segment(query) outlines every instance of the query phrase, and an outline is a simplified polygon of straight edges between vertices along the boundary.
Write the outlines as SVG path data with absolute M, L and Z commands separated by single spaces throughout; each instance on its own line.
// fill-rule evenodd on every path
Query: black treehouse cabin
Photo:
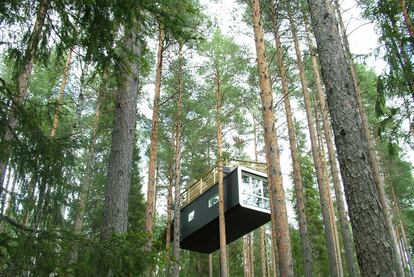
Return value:
M 226 225 L 226 234 L 227 244 L 239 238 L 266 223 L 270 221 L 269 196 L 267 177 L 265 173 L 265 168 L 262 164 L 254 163 L 247 166 L 241 166 L 240 163 L 235 167 L 231 168 L 227 167 L 224 168 L 225 219 Z M 180 244 L 181 248 L 198 252 L 209 253 L 219 249 L 218 195 L 217 174 L 217 169 L 213 169 L 207 175 L 190 186 L 181 196 L 181 235 Z

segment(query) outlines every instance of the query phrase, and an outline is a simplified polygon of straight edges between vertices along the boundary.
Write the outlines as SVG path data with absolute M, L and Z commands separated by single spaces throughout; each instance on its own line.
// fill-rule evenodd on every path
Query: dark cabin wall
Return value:
M 209 208 L 208 205 L 208 200 L 212 197 L 218 193 L 218 187 L 219 186 L 215 185 L 204 193 L 198 198 L 188 205 L 181 210 L 181 238 L 185 238 L 205 225 L 209 223 L 218 217 L 218 203 Z M 224 179 L 225 207 L 225 211 L 227 211 L 239 204 L 238 191 L 238 182 L 237 167 L 227 175 Z M 188 216 L 191 211 L 195 212 L 193 221 L 188 222 Z

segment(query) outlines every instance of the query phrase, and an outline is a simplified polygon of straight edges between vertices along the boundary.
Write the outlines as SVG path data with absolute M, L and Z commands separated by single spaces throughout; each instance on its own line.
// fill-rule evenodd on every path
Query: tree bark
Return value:
M 179 43 L 179 50 L 178 81 L 178 85 L 176 94 L 177 100 L 176 108 L 175 131 L 175 181 L 174 216 L 174 232 L 173 255 L 174 259 L 173 268 L 173 277 L 179 277 L 180 271 L 179 265 L 180 247 L 180 198 L 181 176 L 181 158 L 182 150 L 181 152 L 182 130 L 182 105 L 183 83 L 183 54 L 182 45 L 183 44 Z
M 372 172 L 367 139 L 367 135 L 364 130 L 356 98 L 356 93 L 351 71 L 347 61 L 346 54 L 343 48 L 331 2 L 318 0 L 308 0 L 314 32 L 316 38 L 325 86 L 327 92 L 328 102 L 335 139 L 350 215 L 360 268 L 362 276 L 398 276 L 397 261 L 393 252 L 392 240 L 387 230 L 384 213 L 384 209 L 379 200 L 380 195 Z
M 291 153 L 293 172 L 293 180 L 296 197 L 296 209 L 299 225 L 299 230 L 301 241 L 302 258 L 303 262 L 304 276 L 312 276 L 312 252 L 308 234 L 307 222 L 305 212 L 304 196 L 302 183 L 302 179 L 297 149 L 297 145 L 294 125 L 289 95 L 288 79 L 287 78 L 286 70 L 283 59 L 284 53 L 279 34 L 279 23 L 277 22 L 276 5 L 275 0 L 270 0 L 270 4 L 272 28 L 276 46 L 276 60 L 280 75 L 285 109 L 288 129 L 289 142 Z
M 59 115 L 65 92 L 65 90 L 68 78 L 71 60 L 73 50 L 71 48 L 68 53 L 68 54 L 62 78 L 57 105 L 54 115 L 53 125 L 51 130 L 50 137 L 53 138 L 55 137 L 59 122 Z
M 223 97 L 220 85 L 220 74 L 217 68 L 215 75 L 216 91 L 216 118 L 217 140 L 217 157 L 218 185 L 219 203 L 218 207 L 219 211 L 219 226 L 220 248 L 220 276 L 224 277 L 228 277 L 228 269 L 226 244 L 226 233 L 225 218 L 224 179 L 223 172 L 222 149 L 222 134 L 221 111 L 223 102 Z
M 16 176 L 14 176 L 10 192 L 10 196 L 7 207 L 6 212 L 6 216 L 10 216 L 14 208 L 15 200 L 16 199 L 15 194 L 17 180 Z
M 387 230 L 391 239 L 394 253 L 397 264 L 397 268 L 399 272 L 399 275 L 403 275 L 404 271 L 402 265 L 402 258 L 399 254 L 397 241 L 391 217 L 390 209 L 388 205 L 384 188 L 384 185 L 381 179 L 379 171 L 379 167 L 376 156 L 367 118 L 362 100 L 361 92 L 357 78 L 348 40 L 344 24 L 337 0 L 336 1 L 336 10 L 338 18 L 339 26 L 346 58 L 350 71 L 355 90 L 355 96 L 359 111 L 363 129 L 367 142 L 369 159 L 373 177 L 378 193 L 380 202 L 384 212 L 383 213 L 385 220 Z M 413 86 L 412 79 L 409 83 Z M 413 98 L 414 100 L 414 93 Z
M 135 126 L 139 67 L 137 59 L 131 59 L 131 55 L 138 56 L 141 54 L 141 46 L 138 38 L 137 29 L 126 29 L 123 45 L 126 52 L 121 60 L 122 62 L 119 66 L 119 70 L 117 94 L 115 115 L 113 127 L 111 150 L 109 158 L 108 173 L 108 178 L 105 190 L 104 215 L 101 235 L 102 241 L 109 241 L 114 234 L 121 234 L 127 232 L 128 220 L 128 199 L 130 188 L 132 165 L 133 149 L 135 134 Z
M 405 24 L 409 35 L 411 39 L 414 39 L 414 28 L 408 10 L 407 4 L 405 0 L 400 0 L 400 5 L 403 15 Z
M 303 95 L 304 97 L 305 108 L 311 145 L 312 153 L 319 190 L 321 207 L 327 245 L 330 272 L 331 276 L 342 276 L 341 258 L 337 254 L 338 246 L 336 242 L 334 229 L 335 219 L 331 216 L 333 211 L 332 210 L 330 190 L 327 178 L 324 173 L 324 166 L 323 161 L 325 157 L 322 156 L 321 149 L 317 144 L 315 125 L 314 119 L 312 113 L 310 96 L 308 90 L 308 86 L 298 40 L 296 27 L 290 14 L 289 18 L 296 56 L 296 60 L 299 71 Z
M 280 166 L 279 148 L 276 136 L 275 123 L 275 116 L 273 108 L 273 98 L 267 65 L 265 53 L 264 36 L 260 13 L 260 4 L 258 0 L 252 0 L 252 15 L 254 28 L 259 80 L 261 93 L 262 111 L 264 130 L 266 157 L 271 206 L 276 229 L 277 239 L 277 245 L 280 269 L 280 276 L 294 276 L 293 265 L 287 216 L 284 190 Z
M 317 109 L 316 104 L 314 104 L 315 109 L 314 110 L 314 115 L 316 126 L 316 130 L 318 145 L 319 153 L 320 151 L 319 157 L 321 157 L 321 165 L 323 177 L 326 181 L 328 185 L 329 191 L 330 191 L 329 184 L 328 168 L 325 160 L 326 156 L 325 147 L 325 143 L 322 136 L 323 136 L 321 131 L 319 121 L 320 123 L 320 115 Z M 336 223 L 336 218 L 334 209 L 333 200 L 330 193 L 328 199 L 330 219 L 332 223 L 332 231 L 335 241 L 335 249 L 338 262 L 341 261 L 341 252 L 338 233 Z M 338 272 L 342 277 L 343 275 L 342 261 L 338 266 Z
M 7 126 L 2 140 L 7 143 L 6 148 L 4 152 L 4 156 L 0 158 L 0 196 L 2 193 L 7 166 L 7 161 L 9 160 L 8 145 L 14 138 L 14 132 L 19 124 L 16 112 L 16 105 L 21 104 L 27 92 L 28 81 L 31 74 L 34 62 L 36 58 L 39 43 L 49 5 L 49 0 L 41 0 L 39 3 L 37 15 L 32 32 L 25 50 L 22 64 L 18 65 L 19 70 L 17 79 L 18 89 L 18 95 L 14 97 L 11 110 L 7 120 Z
M 261 267 L 261 276 L 268 276 L 267 269 L 266 245 L 265 237 L 265 233 L 264 226 L 261 226 L 259 230 L 260 235 L 259 239 L 260 247 Z M 258 162 L 258 153 L 257 144 L 258 146 L 257 137 L 257 125 L 255 119 L 253 115 L 253 135 L 254 151 L 255 161 Z
M 251 277 L 249 269 L 250 269 L 249 261 L 248 246 L 247 235 L 242 238 L 243 240 L 243 265 L 244 277 Z
M 162 69 L 162 63 L 164 47 L 164 31 L 162 26 L 160 24 L 159 31 L 159 41 L 157 57 L 157 64 L 155 80 L 155 89 L 153 107 L 151 137 L 149 159 L 148 176 L 148 180 L 147 199 L 146 208 L 145 229 L 148 235 L 148 239 L 146 245 L 146 250 L 150 251 L 152 247 L 152 235 L 154 215 L 155 191 L 155 177 L 156 165 L 157 153 L 159 120 L 160 104 L 161 81 Z
M 95 114 L 95 118 L 91 137 L 84 171 L 81 190 L 79 198 L 79 202 L 75 218 L 74 233 L 76 234 L 80 234 L 83 227 L 84 217 L 86 209 L 86 205 L 89 191 L 90 181 L 92 176 L 93 158 L 94 158 L 96 142 L 98 129 L 101 113 L 101 102 L 102 92 L 99 92 L 98 99 L 96 105 Z
M 402 217 L 400 209 L 399 202 L 397 195 L 394 188 L 394 184 L 391 181 L 389 173 L 390 166 L 385 157 L 382 157 L 383 164 L 384 180 L 387 183 L 391 190 L 392 202 L 396 214 L 397 222 L 396 230 L 400 229 L 401 234 L 401 245 L 404 253 L 400 253 L 400 257 L 406 257 L 406 259 L 402 258 L 402 262 L 407 264 L 408 268 L 412 276 L 414 269 L 413 264 L 411 258 L 410 249 L 407 248 L 407 238 L 406 234 L 403 220 L 400 218 Z M 398 238 L 397 241 L 400 241 Z
M 1 202 L 1 206 L 0 215 L 3 215 L 4 213 L 7 197 L 8 192 L 9 194 L 9 187 L 11 176 L 12 168 L 10 167 L 8 167 L 7 180 L 5 185 L 4 186 L 5 190 L 3 194 L 1 196 L 0 194 Z
M 209 267 L 209 277 L 213 277 L 213 259 L 212 254 L 210 254 L 208 255 Z
M 174 182 L 172 169 L 173 165 L 172 162 L 169 167 L 168 186 L 167 207 L 167 218 L 166 239 L 166 263 L 165 268 L 166 276 L 170 276 L 170 266 L 171 236 L 172 220 L 173 198 L 173 182 Z
M 332 134 L 325 98 L 323 91 L 317 58 L 308 31 L 306 31 L 307 36 L 308 46 L 311 52 L 311 59 L 313 75 L 315 79 L 316 87 L 316 94 L 319 104 L 319 108 L 321 112 L 322 122 L 324 132 L 327 146 L 331 172 L 334 186 L 337 206 L 345 253 L 348 272 L 350 277 L 357 276 L 358 272 L 354 258 L 354 247 L 347 213 L 345 206 L 345 200 L 342 183 L 340 179 L 339 170 L 336 158 Z M 308 27 L 306 23 L 304 27 Z

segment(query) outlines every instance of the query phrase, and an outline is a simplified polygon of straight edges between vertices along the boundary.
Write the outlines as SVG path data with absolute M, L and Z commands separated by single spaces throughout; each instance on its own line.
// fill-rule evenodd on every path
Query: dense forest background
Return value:
M 347 38 L 351 31 L 343 17 L 344 10 L 338 1 L 237 0 L 233 18 L 224 19 L 238 24 L 225 32 L 220 29 L 223 19 L 211 17 L 209 2 L 192 0 L 117 1 L 3 0 L 0 7 L 0 276 L 356 276 L 414 276 L 414 182 L 413 171 L 414 131 L 414 28 L 412 22 L 414 7 L 411 1 L 355 0 L 365 22 L 373 23 L 379 39 L 378 48 L 366 55 L 353 55 Z M 240 239 L 209 255 L 178 249 L 180 193 L 214 166 L 221 173 L 228 160 L 248 160 L 267 163 L 272 207 L 272 221 Z M 374 57 L 384 64 L 381 72 L 367 65 Z

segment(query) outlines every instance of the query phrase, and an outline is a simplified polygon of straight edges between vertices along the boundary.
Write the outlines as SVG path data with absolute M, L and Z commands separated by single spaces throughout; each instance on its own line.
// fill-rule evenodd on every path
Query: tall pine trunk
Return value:
M 59 122 L 59 115 L 63 101 L 68 78 L 69 74 L 70 65 L 73 51 L 71 48 L 68 53 L 68 54 L 62 78 L 61 86 L 60 87 L 58 100 L 56 109 L 54 115 L 53 125 L 51 130 L 50 137 L 52 138 L 56 136 L 56 134 Z
M 275 116 L 273 108 L 273 98 L 271 85 L 269 77 L 265 52 L 264 36 L 260 12 L 260 4 L 258 0 L 252 0 L 252 14 L 254 29 L 259 79 L 261 93 L 262 111 L 264 131 L 266 157 L 271 206 L 276 231 L 273 228 L 273 237 L 276 237 L 278 258 L 279 258 L 280 275 L 289 277 L 294 276 L 293 265 L 288 224 L 287 219 L 285 192 L 284 191 L 280 165 L 279 147 L 276 136 L 275 123 Z
M 342 183 L 340 179 L 338 166 L 335 151 L 332 134 L 324 93 L 323 92 L 317 57 L 310 39 L 308 30 L 306 30 L 308 45 L 311 52 L 311 61 L 313 74 L 316 86 L 316 97 L 318 101 L 322 119 L 322 123 L 326 141 L 328 152 L 331 173 L 335 191 L 336 201 L 341 229 L 347 265 L 348 273 L 350 277 L 357 276 L 358 272 L 354 258 L 354 248 L 350 226 L 347 213 L 345 206 L 345 200 Z
M 12 107 L 7 119 L 7 127 L 3 136 L 3 140 L 6 144 L 3 157 L 0 157 L 0 195 L 2 195 L 3 185 L 6 173 L 9 157 L 8 144 L 14 139 L 14 132 L 19 124 L 17 115 L 16 114 L 16 106 L 22 103 L 25 96 L 26 96 L 29 78 L 32 72 L 33 65 L 36 58 L 42 31 L 43 29 L 45 20 L 49 5 L 49 0 L 41 0 L 39 3 L 37 14 L 33 29 L 29 39 L 22 59 L 22 63 L 18 65 L 18 74 L 17 79 L 18 91 L 18 95 L 14 97 Z
M 412 23 L 411 17 L 410 17 L 406 1 L 404 0 L 400 0 L 400 5 L 403 15 L 405 24 L 409 35 L 411 39 L 414 39 L 414 27 Z M 411 6 L 411 3 L 410 4 Z
M 322 173 L 326 181 L 329 188 L 329 180 L 327 164 L 325 160 L 326 155 L 325 148 L 325 144 L 319 122 L 321 122 L 320 115 L 314 103 L 315 110 L 314 108 L 314 116 L 316 128 L 317 139 L 318 143 L 317 143 L 320 154 L 319 155 L 321 163 Z M 339 274 L 343 276 L 343 272 L 341 257 L 341 252 L 338 232 L 336 222 L 336 217 L 334 207 L 333 200 L 330 192 L 328 200 L 330 217 L 332 224 L 332 232 L 334 236 L 335 242 L 335 248 L 337 259 L 341 262 L 338 266 Z
M 182 107 L 183 85 L 183 54 L 182 45 L 183 44 L 179 43 L 179 47 L 178 84 L 176 95 L 176 108 L 175 131 L 175 183 L 174 188 L 175 192 L 174 203 L 174 231 L 173 254 L 173 277 L 179 277 L 180 273 L 179 261 L 180 253 L 180 199 L 181 177 L 181 158 L 182 150 L 181 152 L 182 132 Z
M 301 240 L 301 244 L 303 267 L 305 276 L 312 276 L 312 252 L 308 234 L 307 222 L 305 212 L 304 196 L 302 182 L 297 146 L 295 131 L 289 95 L 289 88 L 285 65 L 283 59 L 284 53 L 280 38 L 279 29 L 279 22 L 277 21 L 276 6 L 275 0 L 270 0 L 270 4 L 272 28 L 276 46 L 276 60 L 280 75 L 282 87 L 283 97 L 287 121 L 288 133 L 293 169 L 293 180 L 296 197 L 296 209 L 299 225 L 299 231 Z
M 84 222 L 84 218 L 86 211 L 86 206 L 88 198 L 90 183 L 92 175 L 93 175 L 92 170 L 93 168 L 95 151 L 97 136 L 101 113 L 101 106 L 102 96 L 103 92 L 99 90 L 95 111 L 95 117 L 91 136 L 89 145 L 86 156 L 86 161 L 82 179 L 81 190 L 79 196 L 78 204 L 76 208 L 75 212 L 74 234 L 80 235 L 82 232 Z M 77 262 L 78 249 L 74 248 L 71 250 L 70 259 L 71 263 Z M 103 85 L 101 85 L 101 90 L 102 90 Z M 104 75 L 104 80 L 106 77 Z
M 259 241 L 260 247 L 261 267 L 261 276 L 265 276 L 264 277 L 268 276 L 267 269 L 266 245 L 265 234 L 265 228 L 266 227 L 262 226 L 259 229 Z M 253 115 L 253 135 L 254 151 L 255 161 L 258 162 L 259 161 L 258 157 L 258 153 L 257 144 L 258 146 L 257 137 L 257 125 L 255 119 Z
M 165 275 L 169 277 L 170 271 L 170 263 L 171 241 L 171 237 L 172 221 L 173 199 L 173 186 L 174 182 L 173 175 L 173 166 L 172 161 L 169 166 L 168 182 L 167 209 L 167 218 L 166 239 L 166 254 Z
M 374 180 L 378 193 L 380 202 L 383 208 L 386 225 L 392 243 L 394 254 L 396 258 L 397 266 L 400 275 L 403 275 L 402 258 L 398 250 L 398 244 L 395 233 L 393 223 L 392 224 L 390 209 L 388 205 L 384 188 L 384 185 L 381 179 L 379 171 L 379 167 L 376 156 L 367 118 L 362 100 L 361 91 L 357 78 L 355 68 L 353 62 L 345 27 L 339 7 L 339 3 L 336 3 L 336 10 L 338 18 L 340 33 L 342 36 L 342 41 L 345 53 L 346 60 L 347 60 L 351 75 L 355 90 L 355 96 L 362 124 L 363 131 L 367 141 L 368 151 L 368 155 Z M 414 84 L 411 80 L 410 82 L 412 87 Z M 409 75 L 413 75 L 411 71 Z M 414 100 L 414 93 L 413 98 Z
M 221 121 L 222 113 L 221 111 L 223 102 L 223 97 L 220 85 L 220 74 L 217 68 L 215 75 L 216 91 L 216 118 L 217 140 L 217 157 L 218 185 L 219 203 L 218 207 L 219 211 L 219 227 L 220 249 L 220 276 L 225 277 L 229 276 L 228 271 L 227 255 L 226 242 L 226 235 L 225 216 L 224 183 L 223 169 L 222 152 L 222 125 Z
M 148 179 L 147 200 L 146 206 L 145 229 L 148 235 L 148 240 L 146 244 L 146 248 L 149 252 L 152 247 L 152 233 L 154 222 L 153 223 L 154 215 L 155 191 L 155 180 L 156 162 L 157 156 L 158 134 L 159 123 L 160 101 L 161 83 L 162 67 L 162 63 L 164 47 L 164 32 L 163 28 L 160 23 L 159 32 L 159 41 L 157 57 L 157 63 L 155 81 L 155 89 L 153 105 L 151 136 L 149 159 L 148 175 Z
M 330 272 L 331 276 L 342 276 L 342 266 L 340 256 L 337 251 L 339 247 L 336 242 L 334 227 L 335 223 L 335 219 L 331 216 L 333 212 L 331 203 L 332 199 L 330 194 L 330 190 L 327 177 L 324 173 L 324 169 L 325 167 L 323 163 L 325 157 L 322 155 L 320 147 L 319 145 L 318 147 L 315 127 L 315 123 L 312 112 L 310 96 L 308 90 L 308 85 L 305 73 L 304 65 L 302 60 L 301 53 L 297 36 L 297 30 L 289 10 L 289 19 L 294 45 L 296 56 L 296 62 L 299 70 L 300 78 L 304 99 L 306 115 L 311 146 L 311 150 L 320 194 L 320 201 L 327 245 Z
M 135 128 L 139 66 L 137 57 L 141 54 L 141 46 L 138 38 L 137 29 L 126 29 L 123 44 L 125 53 L 124 53 L 118 68 L 119 72 L 115 114 L 113 125 L 112 141 L 109 159 L 107 183 L 105 190 L 104 215 L 101 237 L 104 242 L 110 240 L 114 234 L 121 234 L 127 232 L 128 220 L 128 198 L 130 189 L 132 166 L 133 149 L 135 134 Z M 132 54 L 135 59 L 130 58 Z
M 319 0 L 308 0 L 311 13 L 312 22 L 317 44 L 327 96 L 331 119 L 334 131 L 336 146 L 349 209 L 354 238 L 356 243 L 356 249 L 362 276 L 398 276 L 397 261 L 393 250 L 392 241 L 387 229 L 384 214 L 384 208 L 379 201 L 379 193 L 372 173 L 367 136 L 363 128 L 356 98 L 355 87 L 337 26 L 334 11 L 330 2 Z

